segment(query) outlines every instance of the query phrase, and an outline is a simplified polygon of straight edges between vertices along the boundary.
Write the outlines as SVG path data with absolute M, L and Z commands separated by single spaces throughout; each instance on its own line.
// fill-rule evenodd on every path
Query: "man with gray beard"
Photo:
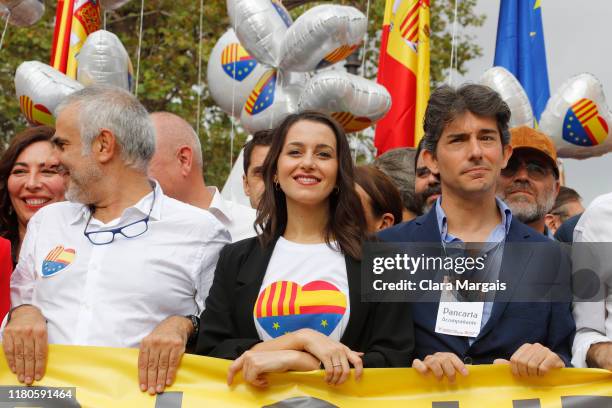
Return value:
M 502 171 L 498 180 L 497 191 L 500 198 L 504 200 L 518 219 L 529 226 L 552 239 L 552 235 L 545 225 L 545 216 L 552 208 L 556 199 L 560 186 L 556 151 L 554 145 L 548 136 L 534 129 L 524 126 L 511 129 L 511 144 L 513 152 L 507 166 Z
M 69 201 L 49 205 L 37 212 L 29 223 L 17 266 L 11 277 L 11 301 L 13 308 L 6 317 L 3 333 L 3 349 L 8 365 L 19 381 L 29 385 L 42 379 L 47 361 L 48 343 L 113 347 L 136 347 L 140 349 L 138 368 L 140 390 L 152 393 L 161 392 L 173 382 L 180 359 L 198 325 L 197 316 L 203 309 L 221 248 L 229 242 L 229 234 L 222 224 L 208 212 L 167 197 L 158 183 L 148 179 L 147 168 L 155 150 L 155 132 L 147 111 L 133 95 L 119 88 L 104 86 L 91 86 L 70 95 L 57 108 L 56 132 L 52 140 L 57 148 L 60 162 L 70 176 Z

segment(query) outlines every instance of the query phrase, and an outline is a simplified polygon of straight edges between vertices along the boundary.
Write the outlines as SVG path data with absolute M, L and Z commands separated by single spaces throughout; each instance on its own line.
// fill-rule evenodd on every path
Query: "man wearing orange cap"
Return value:
M 559 175 L 556 151 L 552 142 L 548 136 L 534 129 L 524 126 L 510 129 L 513 152 L 506 167 L 502 171 L 498 180 L 497 191 L 500 198 L 504 200 L 518 219 L 529 226 L 552 239 L 552 235 L 547 229 L 545 223 L 545 216 L 553 206 L 560 188 Z

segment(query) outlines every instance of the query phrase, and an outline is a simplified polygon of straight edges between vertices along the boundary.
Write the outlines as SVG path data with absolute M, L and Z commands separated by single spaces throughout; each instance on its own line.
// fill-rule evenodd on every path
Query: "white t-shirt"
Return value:
M 350 312 L 349 291 L 345 259 L 341 252 L 332 249 L 326 244 L 301 244 L 289 241 L 281 237 L 275 247 L 254 308 L 254 320 L 260 339 L 264 341 L 304 328 L 311 328 L 324 334 L 335 340 L 340 341 L 348 323 Z

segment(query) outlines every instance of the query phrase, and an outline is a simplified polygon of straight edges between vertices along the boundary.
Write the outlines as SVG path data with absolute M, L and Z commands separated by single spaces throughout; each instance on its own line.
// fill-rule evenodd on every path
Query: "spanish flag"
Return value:
M 60 0 L 58 3 L 51 61 L 52 66 L 72 78 L 76 78 L 77 68 L 76 56 L 86 40 L 88 35 L 100 29 L 101 25 L 101 18 L 100 5 L 98 0 Z
M 378 73 L 378 82 L 387 88 L 392 98 L 392 106 L 390 112 L 376 125 L 375 144 L 378 154 L 397 147 L 412 147 L 417 145 L 423 134 L 422 122 L 429 97 L 430 65 L 430 45 L 429 41 L 430 31 L 430 0 L 386 0 Z

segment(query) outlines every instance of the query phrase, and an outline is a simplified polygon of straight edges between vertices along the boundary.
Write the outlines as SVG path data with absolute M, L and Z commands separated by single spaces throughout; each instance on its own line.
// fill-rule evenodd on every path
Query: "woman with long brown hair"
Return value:
M 10 240 L 14 261 L 18 260 L 19 250 L 30 218 L 41 208 L 54 202 L 63 201 L 66 181 L 59 164 L 59 160 L 51 141 L 55 131 L 52 127 L 40 126 L 26 129 L 15 136 L 0 159 L 0 237 Z
M 333 119 L 316 111 L 289 115 L 276 130 L 272 144 L 263 166 L 265 190 L 258 209 L 257 225 L 261 232 L 260 236 L 226 246 L 221 253 L 212 287 L 201 319 L 196 353 L 235 360 L 228 372 L 228 383 L 240 370 L 245 380 L 257 386 L 267 386 L 266 373 L 292 370 L 303 371 L 325 368 L 327 383 L 340 384 L 348 378 L 351 366 L 355 367 L 355 376 L 359 378 L 363 367 L 410 366 L 414 335 L 408 305 L 399 303 L 367 303 L 361 301 L 361 249 L 366 230 L 364 213 L 354 187 L 353 165 L 348 143 L 343 131 Z

